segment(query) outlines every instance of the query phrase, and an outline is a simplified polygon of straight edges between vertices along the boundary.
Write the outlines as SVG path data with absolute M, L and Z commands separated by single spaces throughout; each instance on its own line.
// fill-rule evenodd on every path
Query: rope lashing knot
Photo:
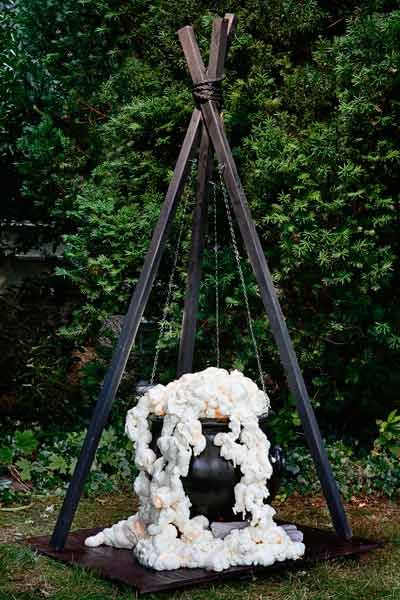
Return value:
M 216 79 L 209 79 L 205 81 L 194 84 L 192 91 L 193 96 L 197 104 L 204 103 L 208 101 L 214 101 L 220 111 L 222 104 L 222 93 L 221 84 L 222 78 L 218 78 Z

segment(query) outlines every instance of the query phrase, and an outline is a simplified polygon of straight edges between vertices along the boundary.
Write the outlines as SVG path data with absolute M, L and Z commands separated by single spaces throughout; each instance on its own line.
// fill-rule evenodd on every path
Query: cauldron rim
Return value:
M 228 425 L 229 417 L 221 418 L 217 418 L 203 417 L 198 420 L 208 428 L 220 428 L 221 426 Z M 151 414 L 149 416 L 149 420 L 154 422 L 158 424 L 163 422 L 164 416 L 162 416 Z M 271 416 L 272 412 L 271 410 L 269 413 L 266 412 L 259 415 L 258 418 L 259 421 L 264 421 Z

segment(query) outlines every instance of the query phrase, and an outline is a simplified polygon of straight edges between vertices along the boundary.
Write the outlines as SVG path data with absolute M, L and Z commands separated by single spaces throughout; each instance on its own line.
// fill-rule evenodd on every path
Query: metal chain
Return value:
M 176 271 L 185 221 L 185 217 L 189 194 L 184 194 L 182 209 L 179 224 L 178 234 L 171 273 L 169 279 L 165 304 L 163 310 L 159 333 L 157 341 L 151 377 L 150 381 L 150 385 L 153 385 L 158 366 L 159 356 L 161 348 L 161 341 L 164 334 L 164 330 L 167 322 L 167 317 L 170 307 L 175 278 Z M 192 161 L 190 177 L 190 184 L 192 184 L 197 163 L 196 159 Z
M 217 225 L 217 213 L 216 190 L 216 186 L 214 182 L 209 182 L 212 187 L 213 210 L 214 242 L 214 253 L 215 275 L 215 308 L 216 330 L 216 365 L 218 369 L 220 365 L 220 322 L 219 299 L 219 265 L 218 248 Z
M 245 284 L 245 280 L 241 263 L 241 257 L 238 248 L 236 236 L 234 229 L 231 208 L 231 203 L 224 183 L 223 176 L 224 165 L 219 163 L 218 168 L 219 178 L 227 215 L 232 243 L 243 292 L 247 314 L 248 326 L 256 358 L 261 386 L 266 398 L 268 398 L 265 386 L 264 379 L 260 356 L 253 328 L 253 322 L 250 309 L 248 296 Z

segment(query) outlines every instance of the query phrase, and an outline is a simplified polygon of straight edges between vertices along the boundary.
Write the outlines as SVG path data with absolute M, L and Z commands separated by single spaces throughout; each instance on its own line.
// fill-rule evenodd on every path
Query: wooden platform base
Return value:
M 22 542 L 40 553 L 65 563 L 82 567 L 95 572 L 101 577 L 125 584 L 136 589 L 140 593 L 145 593 L 171 590 L 203 584 L 213 583 L 232 578 L 256 575 L 265 575 L 279 569 L 304 567 L 318 561 L 340 557 L 356 556 L 382 546 L 383 543 L 354 537 L 350 542 L 339 539 L 335 533 L 304 526 L 297 526 L 303 532 L 306 551 L 303 559 L 296 561 L 288 561 L 277 563 L 269 567 L 252 567 L 246 566 L 234 567 L 219 573 L 198 569 L 183 569 L 159 572 L 143 567 L 139 564 L 131 551 L 107 547 L 89 548 L 84 546 L 85 538 L 98 532 L 104 528 L 87 529 L 75 531 L 69 535 L 65 547 L 62 551 L 57 551 L 49 545 L 49 536 L 28 538 Z

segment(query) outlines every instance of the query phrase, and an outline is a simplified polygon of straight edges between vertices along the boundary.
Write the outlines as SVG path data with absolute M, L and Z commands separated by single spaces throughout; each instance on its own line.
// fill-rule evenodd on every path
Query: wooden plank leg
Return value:
M 204 233 L 207 213 L 209 189 L 209 182 L 212 172 L 213 154 L 207 131 L 203 126 L 201 139 L 198 163 L 198 174 L 196 194 L 196 204 L 193 215 L 192 230 L 192 244 L 188 267 L 188 273 L 178 360 L 177 374 L 178 378 L 185 373 L 192 372 L 197 323 L 198 301 L 201 277 L 201 267 L 204 242 Z M 235 15 L 225 15 L 224 19 L 218 18 L 214 19 L 211 39 L 209 65 L 207 71 L 207 76 L 212 79 L 222 78 L 224 71 L 224 64 L 229 40 L 234 32 L 236 21 Z
M 92 464 L 102 432 L 107 420 L 127 362 L 158 269 L 168 234 L 187 175 L 189 160 L 198 142 L 198 134 L 201 121 L 200 111 L 194 110 L 161 211 L 158 223 L 154 232 L 141 274 L 132 297 L 113 356 L 112 362 L 108 370 L 99 396 L 95 406 L 91 422 L 88 429 L 77 464 L 64 500 L 50 543 L 55 548 L 61 550 L 64 546 L 68 534 L 82 493 L 84 484 Z
M 177 376 L 192 372 L 197 322 L 198 300 L 201 277 L 201 266 L 204 243 L 204 234 L 208 203 L 209 181 L 212 169 L 212 151 L 206 129 L 203 126 L 198 162 L 198 177 L 196 195 L 196 205 L 193 213 L 192 232 L 192 243 L 188 267 L 188 273 L 180 342 L 178 359 Z
M 259 286 L 263 302 L 288 380 L 289 387 L 295 399 L 306 439 L 311 452 L 336 532 L 345 539 L 350 539 L 352 535 L 338 487 L 326 451 L 287 327 L 262 247 L 254 225 L 233 157 L 216 106 L 209 101 L 200 105 L 203 119 L 220 165 L 223 165 L 223 178 L 232 202 L 234 211 L 249 258 Z M 178 32 L 191 76 L 194 83 L 205 82 L 207 77 L 192 27 L 185 27 Z

